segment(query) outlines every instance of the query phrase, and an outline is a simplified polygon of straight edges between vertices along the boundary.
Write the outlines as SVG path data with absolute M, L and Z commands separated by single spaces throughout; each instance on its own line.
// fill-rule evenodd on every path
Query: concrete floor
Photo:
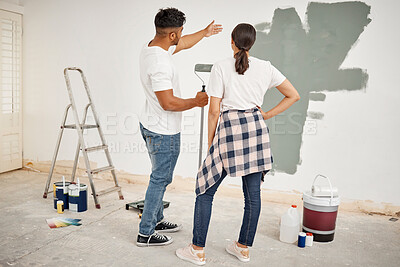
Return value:
M 47 174 L 20 170 L 0 175 L 0 266 L 196 266 L 182 261 L 175 256 L 175 250 L 190 243 L 194 197 L 194 192 L 180 192 L 173 188 L 166 193 L 165 200 L 171 201 L 171 206 L 164 211 L 169 221 L 182 223 L 184 227 L 182 231 L 171 234 L 175 240 L 173 244 L 163 247 L 139 248 L 135 244 L 139 220 L 137 212 L 132 210 L 125 210 L 125 203 L 143 198 L 145 186 L 132 184 L 122 184 L 125 201 L 120 201 L 116 193 L 100 198 L 102 209 L 98 210 L 94 208 L 93 199 L 89 197 L 89 211 L 82 213 L 66 212 L 59 217 L 81 218 L 83 225 L 52 229 L 48 227 L 45 219 L 59 216 L 53 208 L 52 196 L 43 200 L 42 196 Z M 214 202 L 212 219 L 206 247 L 207 266 L 394 266 L 400 266 L 400 220 L 395 222 L 388 221 L 390 217 L 355 213 L 339 212 L 335 240 L 331 243 L 316 243 L 311 247 L 301 249 L 294 244 L 281 243 L 278 239 L 279 231 L 279 219 L 288 206 L 264 201 L 254 246 L 251 250 L 251 262 L 242 264 L 223 250 L 227 240 L 237 238 L 241 221 L 243 200 L 237 197 L 222 196 L 217 194 Z M 96 180 L 97 188 L 101 189 L 111 185 L 110 181 Z

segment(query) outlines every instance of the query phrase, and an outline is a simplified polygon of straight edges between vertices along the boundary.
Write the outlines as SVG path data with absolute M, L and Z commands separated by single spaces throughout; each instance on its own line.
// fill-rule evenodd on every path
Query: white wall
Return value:
M 1 0 L 0 2 L 1 2 L 14 5 L 20 5 L 20 1 L 18 0 Z
M 123 147 L 130 144 L 144 146 L 138 131 L 136 116 L 140 111 L 144 101 L 144 96 L 139 79 L 138 57 L 141 46 L 154 36 L 153 20 L 158 8 L 172 6 L 184 11 L 188 18 L 183 33 L 191 33 L 205 26 L 213 19 L 224 25 L 224 31 L 218 36 L 203 40 L 194 48 L 175 55 L 175 61 L 180 74 L 183 97 L 193 97 L 202 84 L 193 73 L 195 63 L 210 63 L 232 55 L 230 48 L 230 32 L 237 23 L 244 22 L 255 24 L 272 20 L 275 8 L 294 7 L 304 22 L 308 1 L 235 1 L 152 1 L 108 0 L 96 1 L 27 0 L 20 1 L 24 8 L 24 89 L 24 158 L 39 161 L 51 160 L 62 114 L 68 101 L 62 70 L 68 66 L 79 66 L 85 71 L 98 109 L 108 133 L 106 137 L 111 144 L 120 144 L 120 151 L 111 153 L 117 169 L 136 174 L 149 174 L 150 163 L 145 150 L 123 151 Z M 330 176 L 344 198 L 384 202 L 400 205 L 400 158 L 399 154 L 400 144 L 398 136 L 400 125 L 398 106 L 400 95 L 396 82 L 399 58 L 398 9 L 400 5 L 397 1 L 365 1 L 371 8 L 371 22 L 366 28 L 344 62 L 342 67 L 366 69 L 369 75 L 368 87 L 362 91 L 328 93 L 325 102 L 310 102 L 309 111 L 322 111 L 326 116 L 317 122 L 317 135 L 304 135 L 301 151 L 302 161 L 295 176 L 279 173 L 269 177 L 263 187 L 285 191 L 308 189 L 315 175 L 319 173 Z M 199 110 L 184 112 L 185 125 L 182 137 L 183 149 L 174 174 L 195 178 L 197 167 L 197 151 L 199 132 Z M 75 133 L 68 133 L 59 159 L 69 160 L 73 158 Z M 226 183 L 240 184 L 240 180 L 231 177 Z M 126 118 L 129 132 L 125 132 L 122 120 Z M 79 97 L 81 106 L 84 101 Z M 102 162 L 97 156 L 95 161 Z

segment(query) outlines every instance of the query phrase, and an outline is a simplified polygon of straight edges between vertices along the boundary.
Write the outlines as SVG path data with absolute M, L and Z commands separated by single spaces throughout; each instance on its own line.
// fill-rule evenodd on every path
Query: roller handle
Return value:
M 199 152 L 198 167 L 200 168 L 202 162 L 202 158 L 203 142 L 203 136 L 204 118 L 204 107 L 201 107 L 201 113 L 200 130 L 200 135 L 199 148 Z M 201 92 L 205 92 L 205 87 L 206 87 L 203 83 Z

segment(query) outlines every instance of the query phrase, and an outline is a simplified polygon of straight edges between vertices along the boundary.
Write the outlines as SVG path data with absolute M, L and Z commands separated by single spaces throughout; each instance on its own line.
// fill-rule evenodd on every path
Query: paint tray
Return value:
M 142 213 L 144 208 L 144 200 L 142 200 L 138 201 L 129 203 L 126 204 L 126 210 L 129 210 L 131 208 L 138 210 L 139 210 L 140 213 Z M 170 203 L 171 202 L 163 201 L 163 204 L 164 208 L 168 208 Z

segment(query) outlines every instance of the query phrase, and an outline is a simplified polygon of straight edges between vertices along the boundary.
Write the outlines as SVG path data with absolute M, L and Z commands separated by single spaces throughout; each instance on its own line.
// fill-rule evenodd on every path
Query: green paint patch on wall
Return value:
M 325 101 L 326 97 L 326 95 L 322 93 L 309 93 L 309 99 L 312 101 Z
M 371 7 L 362 2 L 318 3 L 310 2 L 307 9 L 307 20 L 304 26 L 294 8 L 280 9 L 275 10 L 272 22 L 266 22 L 256 25 L 257 33 L 257 40 L 251 51 L 253 56 L 270 61 L 290 80 L 299 92 L 301 99 L 283 113 L 267 121 L 267 125 L 270 129 L 271 146 L 274 159 L 272 174 L 277 171 L 293 174 L 297 172 L 297 166 L 301 163 L 300 152 L 303 129 L 308 114 L 317 119 L 323 119 L 323 114 L 314 112 L 308 113 L 309 101 L 325 101 L 325 95 L 320 92 L 339 91 L 352 91 L 365 89 L 368 79 L 367 71 L 358 68 L 340 69 L 341 65 L 365 28 L 372 21 L 369 17 Z M 277 89 L 267 91 L 265 98 L 263 109 L 268 110 L 272 108 L 282 100 L 282 95 Z
M 312 119 L 315 119 L 319 120 L 323 119 L 324 115 L 324 114 L 320 112 L 308 111 L 307 114 L 308 117 Z

